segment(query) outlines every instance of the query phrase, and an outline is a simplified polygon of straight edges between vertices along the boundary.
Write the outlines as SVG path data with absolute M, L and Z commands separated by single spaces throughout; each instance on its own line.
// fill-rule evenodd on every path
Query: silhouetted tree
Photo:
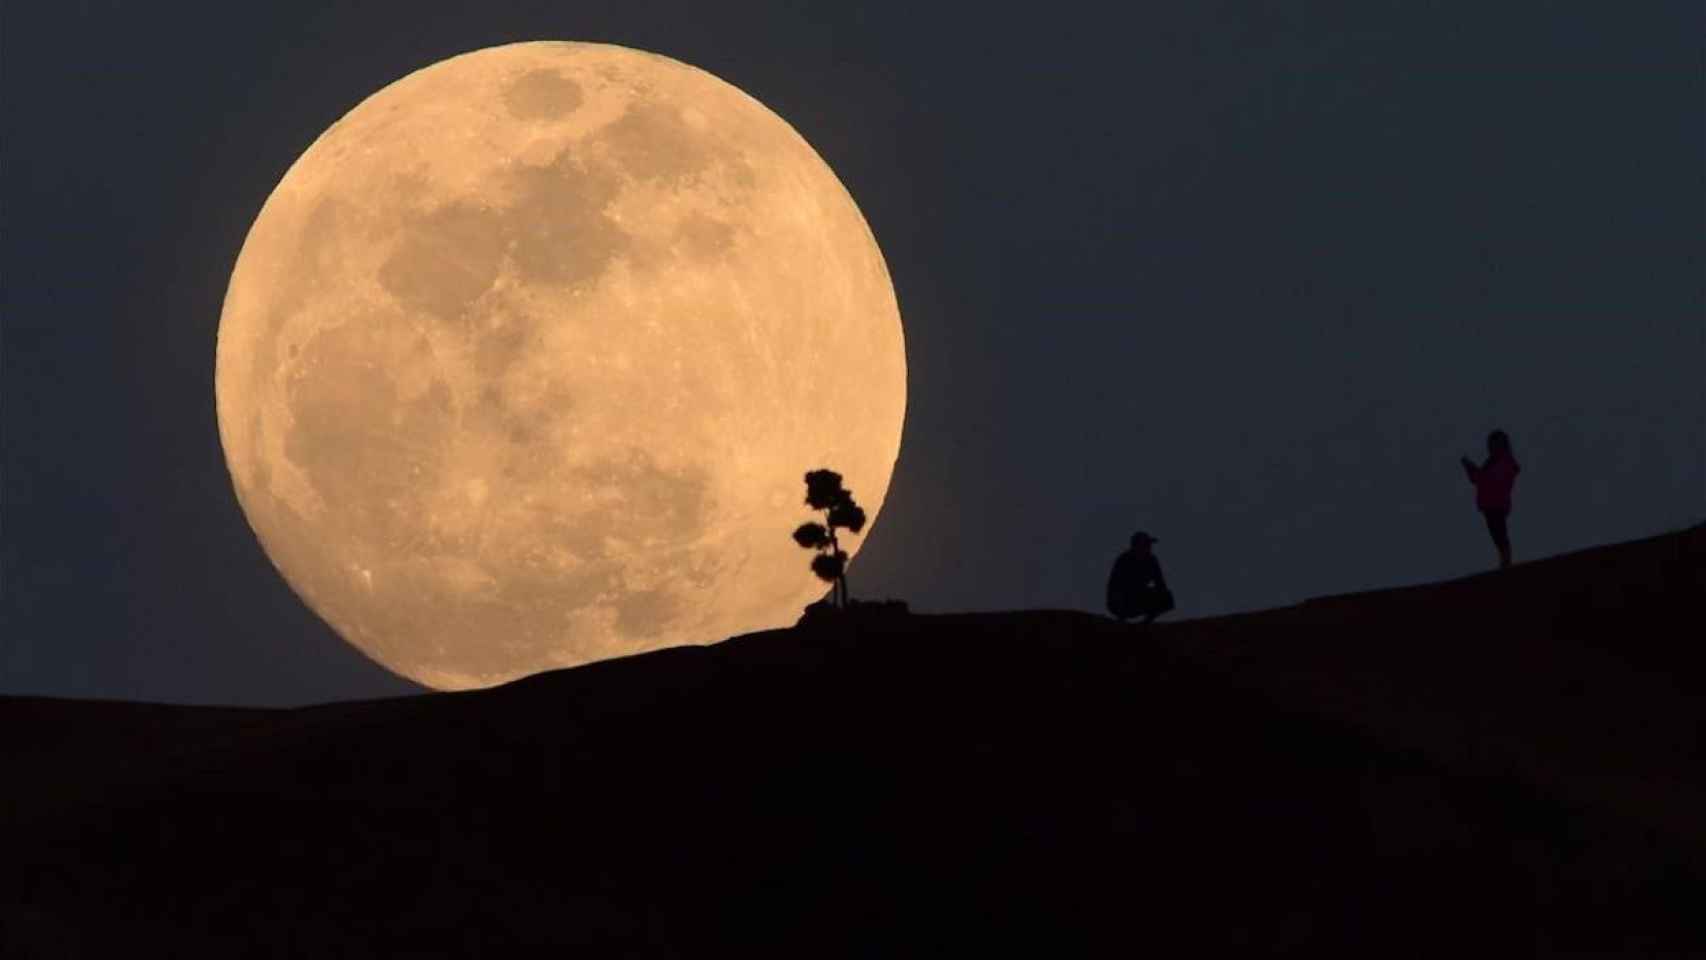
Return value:
M 839 545 L 837 531 L 843 529 L 855 534 L 860 533 L 866 521 L 866 514 L 854 501 L 851 492 L 843 488 L 841 475 L 828 469 L 819 469 L 804 474 L 807 491 L 805 503 L 815 510 L 825 511 L 825 523 L 810 522 L 803 524 L 794 531 L 793 538 L 801 547 L 818 551 L 811 563 L 811 569 L 817 576 L 833 585 L 831 600 L 834 606 L 844 609 L 849 601 L 845 572 L 848 555 Z

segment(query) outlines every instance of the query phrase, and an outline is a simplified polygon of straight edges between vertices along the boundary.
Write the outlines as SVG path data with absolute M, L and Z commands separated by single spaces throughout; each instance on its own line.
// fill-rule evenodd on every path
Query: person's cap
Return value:
M 1158 540 L 1145 531 L 1138 531 L 1132 535 L 1131 541 L 1134 545 L 1140 542 L 1151 544 L 1159 543 Z

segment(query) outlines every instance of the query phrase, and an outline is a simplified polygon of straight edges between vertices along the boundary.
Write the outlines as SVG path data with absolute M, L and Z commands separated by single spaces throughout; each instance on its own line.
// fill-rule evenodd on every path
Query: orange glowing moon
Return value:
M 369 97 L 320 136 L 288 171 L 257 216 L 232 273 L 218 332 L 216 398 L 222 444 L 238 498 L 266 553 L 297 594 L 348 641 L 389 669 L 439 689 L 485 686 L 546 669 L 789 623 L 824 590 L 788 533 L 806 517 L 802 473 L 822 465 L 838 470 L 875 519 L 890 480 L 905 414 L 905 355 L 899 310 L 880 250 L 854 202 L 828 166 L 784 120 L 718 77 L 662 56 L 601 44 L 536 42 L 479 50 L 416 71 Z

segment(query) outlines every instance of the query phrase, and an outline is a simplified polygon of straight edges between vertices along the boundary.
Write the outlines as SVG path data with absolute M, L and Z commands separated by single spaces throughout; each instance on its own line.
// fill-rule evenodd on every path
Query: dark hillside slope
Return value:
M 7 956 L 215 955 L 268 956 L 504 955 L 525 947 L 557 947 L 591 956 L 1124 955 L 1149 947 L 1175 954 L 1549 955 L 1588 951 L 1639 956 L 1706 948 L 1696 915 L 1705 862 L 1684 806 L 1699 788 L 1697 655 L 1676 642 L 1669 619 L 1698 616 L 1700 530 L 1453 583 L 1315 602 L 1269 613 L 1137 630 L 1083 613 L 1053 612 L 917 617 L 765 633 L 546 674 L 488 691 L 155 722 L 153 739 L 110 727 L 144 705 L 0 700 L 3 726 L 27 717 L 41 744 L 63 735 L 64 754 L 50 763 L 9 751 L 10 772 L 29 784 L 0 823 L 0 954 Z
M 1658 537 L 1570 554 L 1446 583 L 1312 600 L 1298 606 L 1251 615 L 1181 623 L 1158 635 L 1164 648 L 1277 702 L 1345 722 L 1393 746 L 1417 749 L 1456 772 L 1520 777 L 1570 800 L 1618 811 L 1706 854 L 1706 532 L 1705 525 Z

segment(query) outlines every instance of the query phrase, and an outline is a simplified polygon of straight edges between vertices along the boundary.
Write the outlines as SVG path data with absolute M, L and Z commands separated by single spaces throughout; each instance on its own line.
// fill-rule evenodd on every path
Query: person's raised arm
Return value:
M 1460 457 L 1460 461 L 1471 483 L 1475 483 L 1478 477 L 1479 469 L 1468 457 Z

